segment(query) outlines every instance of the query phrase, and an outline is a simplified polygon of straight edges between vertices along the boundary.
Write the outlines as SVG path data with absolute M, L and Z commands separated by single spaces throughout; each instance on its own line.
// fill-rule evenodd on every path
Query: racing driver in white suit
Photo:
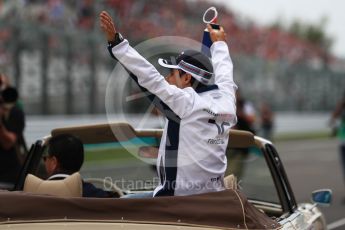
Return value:
M 210 49 L 212 60 L 200 52 L 193 50 L 186 50 L 179 55 L 174 62 L 158 59 L 160 65 L 170 69 L 170 74 L 164 78 L 155 67 L 130 46 L 128 41 L 117 32 L 111 17 L 106 11 L 100 13 L 100 25 L 108 41 L 108 49 L 111 56 L 119 61 L 138 84 L 143 91 L 150 93 L 149 97 L 155 105 L 167 118 L 160 145 L 157 163 L 157 170 L 160 181 L 160 185 L 149 196 L 180 196 L 220 191 L 225 189 L 223 180 L 227 165 L 226 150 L 228 142 L 230 128 L 236 124 L 236 111 L 235 92 L 237 87 L 233 80 L 233 65 L 225 39 L 225 33 L 222 27 L 215 32 L 208 24 L 208 28 L 213 43 Z

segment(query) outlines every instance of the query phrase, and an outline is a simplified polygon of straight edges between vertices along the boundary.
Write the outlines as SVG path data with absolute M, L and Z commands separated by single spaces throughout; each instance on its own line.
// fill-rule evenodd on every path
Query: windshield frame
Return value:
M 266 159 L 266 161 L 271 172 L 272 177 L 274 181 L 277 191 L 282 207 L 283 211 L 286 212 L 293 213 L 297 208 L 297 203 L 295 197 L 288 179 L 282 162 L 277 151 L 272 143 L 261 138 L 255 136 L 255 141 L 257 145 L 260 145 Z

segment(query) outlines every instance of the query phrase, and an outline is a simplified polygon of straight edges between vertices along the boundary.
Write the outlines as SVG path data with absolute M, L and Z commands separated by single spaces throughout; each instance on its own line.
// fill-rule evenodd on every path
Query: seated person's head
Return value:
M 58 173 L 71 174 L 79 171 L 83 163 L 84 159 L 84 152 L 83 143 L 77 138 L 71 135 L 67 134 L 62 134 L 53 137 L 49 140 L 48 145 L 48 154 L 44 157 L 46 170 L 49 177 L 50 176 Z

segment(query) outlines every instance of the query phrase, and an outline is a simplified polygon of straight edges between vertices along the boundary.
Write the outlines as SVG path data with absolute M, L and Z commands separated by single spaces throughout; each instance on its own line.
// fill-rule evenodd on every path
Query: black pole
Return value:
M 96 113 L 97 111 L 97 106 L 96 108 L 97 102 L 97 79 L 96 68 L 97 52 L 95 39 L 92 35 L 89 41 L 89 42 L 90 56 L 91 54 L 90 61 L 90 79 L 89 83 L 90 85 L 89 90 L 90 88 L 89 99 L 89 113 L 92 114 Z
M 41 60 L 41 104 L 42 102 L 41 107 L 42 114 L 48 114 L 49 112 L 49 108 L 48 89 L 48 78 L 49 50 L 48 42 L 49 36 L 45 31 L 43 31 L 42 35 Z
M 13 56 L 14 75 L 14 84 L 17 89 L 20 89 L 21 73 L 20 57 L 22 46 L 21 42 L 20 41 L 21 32 L 19 27 L 15 25 L 13 28 L 13 40 L 12 40 L 14 45 Z
M 66 109 L 65 107 L 66 114 L 72 114 L 73 112 L 73 95 L 72 88 L 73 90 L 72 83 L 72 79 L 71 75 L 72 73 L 73 57 L 72 44 L 72 40 L 70 35 L 66 35 L 66 59 L 65 57 L 66 63 L 66 71 L 65 86 L 66 90 L 65 101 Z

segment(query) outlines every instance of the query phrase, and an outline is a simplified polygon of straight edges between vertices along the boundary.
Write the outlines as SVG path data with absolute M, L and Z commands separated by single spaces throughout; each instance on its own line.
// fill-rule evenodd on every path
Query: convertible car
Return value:
M 98 187 L 121 196 L 129 194 L 152 191 L 158 183 L 155 166 L 157 151 L 162 133 L 161 129 L 143 130 L 135 130 L 127 123 L 116 123 L 54 129 L 50 134 L 32 145 L 16 181 L 12 183 L 0 183 L 0 229 L 150 229 L 326 229 L 325 220 L 317 205 L 330 205 L 332 195 L 331 191 L 326 189 L 312 192 L 312 203 L 297 203 L 285 172 L 282 161 L 272 143 L 248 132 L 233 130 L 229 133 L 230 142 L 227 150 L 228 168 L 224 182 L 226 190 L 219 192 L 177 197 L 160 197 L 140 199 L 100 198 L 81 198 L 82 190 L 81 181 L 91 182 Z M 77 136 L 83 141 L 85 149 L 85 162 L 80 172 L 60 181 L 44 181 L 47 177 L 43 159 L 47 149 L 47 141 L 53 136 L 67 133 Z

